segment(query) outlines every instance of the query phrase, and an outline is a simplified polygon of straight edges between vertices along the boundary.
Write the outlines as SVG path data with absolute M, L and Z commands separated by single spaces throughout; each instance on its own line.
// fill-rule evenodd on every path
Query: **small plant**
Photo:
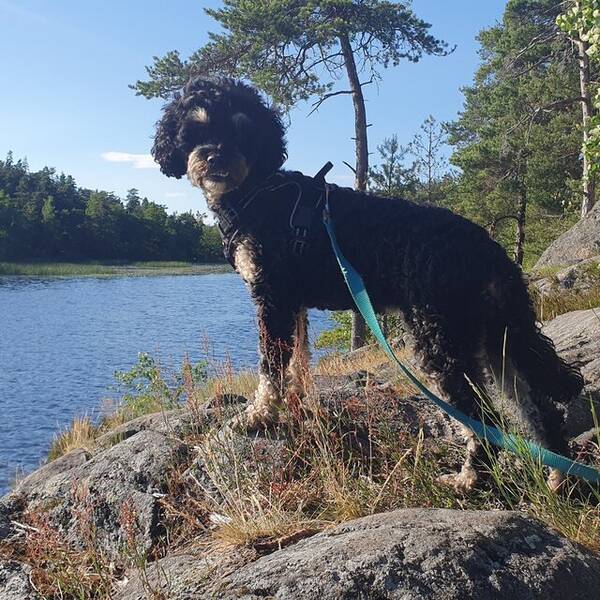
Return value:
M 145 414 L 177 408 L 185 391 L 184 380 L 184 374 L 187 373 L 196 386 L 206 379 L 207 375 L 206 369 L 207 364 L 204 360 L 193 365 L 186 360 L 183 367 L 183 372 L 175 374 L 170 381 L 166 379 L 158 362 L 147 353 L 139 353 L 138 362 L 128 371 L 115 373 L 115 378 L 119 386 L 121 397 L 118 412 L 124 421 L 129 420 Z
M 94 509 L 93 503 L 85 488 L 74 489 L 77 506 L 73 513 L 84 547 L 74 548 L 56 527 L 51 525 L 46 515 L 40 511 L 29 513 L 26 517 L 25 536 L 15 551 L 17 557 L 30 565 L 32 569 L 31 582 L 42 598 L 50 600 L 109 600 L 112 596 L 113 586 L 121 570 L 104 554 L 98 543 L 97 533 L 93 524 L 92 514 Z

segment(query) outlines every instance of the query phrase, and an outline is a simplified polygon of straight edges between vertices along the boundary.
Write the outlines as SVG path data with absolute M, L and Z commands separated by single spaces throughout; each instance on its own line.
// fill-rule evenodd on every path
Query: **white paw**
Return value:
M 452 488 L 456 493 L 461 494 L 469 493 L 474 489 L 478 479 L 476 471 L 471 467 L 463 467 L 459 473 L 456 473 L 443 475 L 437 478 L 437 482 L 445 486 Z

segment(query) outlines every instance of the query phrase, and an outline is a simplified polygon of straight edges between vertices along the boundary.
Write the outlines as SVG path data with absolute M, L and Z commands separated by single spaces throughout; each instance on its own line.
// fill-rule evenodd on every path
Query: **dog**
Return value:
M 415 356 L 441 396 L 467 414 L 480 419 L 481 403 L 475 388 L 488 389 L 502 377 L 509 383 L 505 392 L 511 401 L 511 415 L 530 439 L 563 455 L 568 451 L 559 407 L 578 395 L 584 384 L 580 373 L 557 356 L 552 342 L 540 332 L 532 303 L 520 269 L 482 227 L 444 208 L 377 196 L 343 188 L 330 192 L 329 203 L 339 243 L 347 258 L 361 274 L 377 312 L 394 311 L 401 312 L 415 339 Z M 186 174 L 192 185 L 201 188 L 221 230 L 226 256 L 244 280 L 257 307 L 260 344 L 259 384 L 254 399 L 244 415 L 248 429 L 275 423 L 286 394 L 303 395 L 302 375 L 308 364 L 306 309 L 345 310 L 354 307 L 322 222 L 324 181 L 281 169 L 287 157 L 284 127 L 278 110 L 269 106 L 255 89 L 242 82 L 226 78 L 210 80 L 194 78 L 163 109 L 151 153 L 165 175 L 181 179 Z M 476 459 L 482 448 L 472 434 L 467 434 L 467 458 L 459 473 L 446 476 L 446 482 L 461 490 L 471 489 L 477 480 Z M 561 476 L 552 473 L 555 488 Z

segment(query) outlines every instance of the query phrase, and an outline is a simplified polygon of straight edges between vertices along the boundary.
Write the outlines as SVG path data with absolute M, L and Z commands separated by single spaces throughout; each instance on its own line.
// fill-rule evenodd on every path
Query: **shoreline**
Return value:
M 192 263 L 176 261 L 140 261 L 130 262 L 111 261 L 73 262 L 0 262 L 0 277 L 103 277 L 126 276 L 160 276 L 217 274 L 233 272 L 228 263 Z

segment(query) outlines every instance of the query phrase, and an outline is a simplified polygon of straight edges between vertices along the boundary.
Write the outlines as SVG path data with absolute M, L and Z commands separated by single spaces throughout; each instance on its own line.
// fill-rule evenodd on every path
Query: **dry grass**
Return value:
M 83 417 L 81 418 L 74 418 L 72 422 L 68 428 L 56 435 L 51 445 L 48 455 L 48 460 L 53 460 L 75 449 L 83 449 L 90 452 L 94 446 L 94 442 L 97 436 L 97 429 L 94 425 L 89 417 Z
M 401 508 L 424 507 L 489 510 L 502 508 L 527 512 L 566 537 L 600 553 L 600 494 L 597 489 L 575 480 L 568 480 L 559 494 L 547 487 L 547 470 L 532 460 L 524 449 L 518 456 L 490 453 L 488 469 L 491 475 L 478 489 L 466 495 L 457 494 L 438 481 L 439 474 L 457 469 L 463 449 L 438 443 L 394 429 L 379 413 L 376 397 L 361 406 L 348 407 L 349 413 L 332 422 L 330 416 L 309 414 L 300 425 L 291 415 L 277 435 L 286 439 L 284 465 L 259 463 L 241 455 L 235 440 L 221 437 L 218 445 L 209 444 L 201 450 L 202 463 L 218 491 L 218 502 L 199 484 L 206 501 L 203 510 L 218 515 L 213 535 L 227 544 L 263 547 L 268 544 L 277 546 L 307 531 L 316 531 L 333 524 L 380 512 Z M 361 448 L 358 440 L 366 429 L 368 436 Z M 350 416 L 358 426 L 355 430 L 347 428 Z
M 372 344 L 361 349 L 349 355 L 336 352 L 322 358 L 316 367 L 315 374 L 326 376 L 338 376 L 349 375 L 358 371 L 376 372 L 383 365 L 387 364 L 388 360 L 383 351 L 376 345 Z
M 545 468 L 532 461 L 524 448 L 518 456 L 490 452 L 488 469 L 491 477 L 475 491 L 465 496 L 456 494 L 437 480 L 440 474 L 455 470 L 462 460 L 463 447 L 428 439 L 410 432 L 391 416 L 390 403 L 396 399 L 368 386 L 364 393 L 348 399 L 334 409 L 322 410 L 308 403 L 302 408 L 292 405 L 272 440 L 264 440 L 264 444 L 281 444 L 278 460 L 270 460 L 262 453 L 251 455 L 241 449 L 235 433 L 224 424 L 206 432 L 199 446 L 202 465 L 218 493 L 206 489 L 203 483 L 194 481 L 205 500 L 198 508 L 204 512 L 204 525 L 208 514 L 216 517 L 212 535 L 227 544 L 257 547 L 277 547 L 306 534 L 340 522 L 379 512 L 408 507 L 435 507 L 484 510 L 501 508 L 527 511 L 561 534 L 600 552 L 600 493 L 583 483 L 569 480 L 559 494 L 548 488 Z M 316 370 L 319 375 L 338 376 L 364 370 L 376 373 L 385 363 L 385 357 L 377 348 L 370 348 L 349 358 L 337 356 L 322 361 Z M 506 430 L 511 430 L 505 423 L 499 423 Z M 405 391 L 406 383 L 399 386 Z
M 269 436 L 255 439 L 251 449 L 240 443 L 240 435 L 226 426 L 208 431 L 198 447 L 202 465 L 214 489 L 208 489 L 203 480 L 194 482 L 206 503 L 201 507 L 214 521 L 214 536 L 223 543 L 256 547 L 276 547 L 333 524 L 371 514 L 402 507 L 427 506 L 460 507 L 464 504 L 474 507 L 470 500 L 458 499 L 436 481 L 440 464 L 456 462 L 456 450 L 432 443 L 424 445 L 423 439 L 398 430 L 398 422 L 391 422 L 386 405 L 390 399 L 373 392 L 362 398 L 349 399 L 330 413 L 311 406 L 286 412 L 283 423 Z M 276 457 L 269 456 L 269 446 L 276 449 Z
M 537 314 L 540 321 L 548 321 L 562 314 L 578 310 L 583 310 L 600 307 L 600 284 L 586 291 L 578 293 L 555 291 L 549 293 L 543 294 L 536 290 L 532 290 L 532 294 Z

